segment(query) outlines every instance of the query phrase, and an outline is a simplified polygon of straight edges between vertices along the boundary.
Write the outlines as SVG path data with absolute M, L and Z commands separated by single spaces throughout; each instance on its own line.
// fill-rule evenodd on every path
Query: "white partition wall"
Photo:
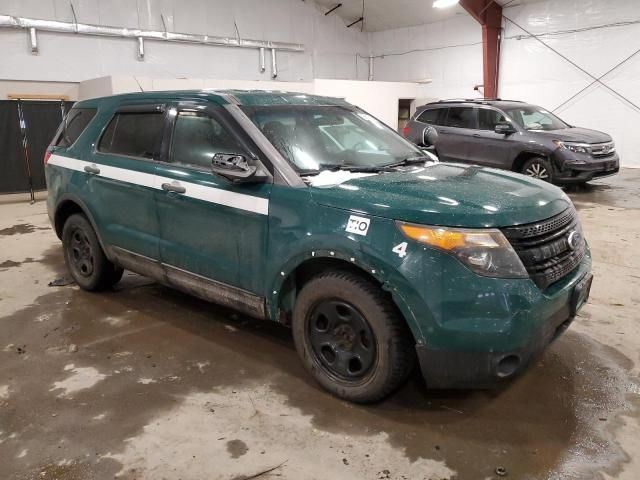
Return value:
M 529 101 L 553 111 L 569 123 L 606 132 L 613 136 L 621 156 L 622 166 L 640 167 L 640 136 L 637 131 L 640 120 L 640 108 L 632 105 L 602 85 L 596 83 L 567 103 L 570 98 L 593 82 L 592 78 L 519 28 L 516 24 L 533 34 L 543 34 L 540 39 L 597 78 L 601 76 L 634 53 L 638 54 L 602 78 L 603 82 L 640 107 L 640 34 L 640 0 L 592 0 L 585 2 L 558 0 L 543 0 L 505 9 L 504 15 L 514 21 L 505 20 L 505 33 L 502 45 L 500 87 L 500 96 Z
M 327 79 L 316 79 L 310 82 L 285 82 L 211 79 L 154 79 L 146 77 L 104 77 L 85 81 L 80 84 L 80 99 L 139 91 L 201 89 L 207 88 L 216 89 L 245 89 L 282 90 L 343 98 L 369 112 L 394 129 L 398 127 L 398 99 L 413 99 L 418 105 L 431 99 L 428 92 L 428 85 L 408 82 L 392 82 L 358 81 Z

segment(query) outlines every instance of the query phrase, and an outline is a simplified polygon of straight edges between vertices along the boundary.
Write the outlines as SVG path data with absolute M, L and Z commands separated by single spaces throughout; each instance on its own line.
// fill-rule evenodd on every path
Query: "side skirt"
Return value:
M 126 269 L 151 278 L 161 283 L 210 302 L 229 307 L 256 318 L 267 319 L 265 299 L 248 291 L 172 266 L 118 247 L 112 246 L 110 249 L 115 263 Z

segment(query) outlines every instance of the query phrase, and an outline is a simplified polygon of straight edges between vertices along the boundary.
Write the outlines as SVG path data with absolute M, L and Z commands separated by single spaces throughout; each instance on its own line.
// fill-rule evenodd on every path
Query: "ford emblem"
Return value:
M 574 230 L 569 233 L 569 234 L 567 238 L 568 247 L 572 250 L 574 250 L 579 247 L 582 239 L 581 233 L 578 231 Z

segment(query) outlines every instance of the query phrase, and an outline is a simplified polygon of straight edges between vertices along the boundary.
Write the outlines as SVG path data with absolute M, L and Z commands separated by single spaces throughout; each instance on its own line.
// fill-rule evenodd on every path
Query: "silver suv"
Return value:
M 477 164 L 519 172 L 529 176 L 557 184 L 584 183 L 594 179 L 616 174 L 619 170 L 619 160 L 613 140 L 607 133 L 571 126 L 541 107 L 517 101 L 472 99 L 468 100 L 450 100 L 431 103 L 418 108 L 403 130 L 405 137 L 421 146 L 433 146 L 441 161 L 459 162 Z

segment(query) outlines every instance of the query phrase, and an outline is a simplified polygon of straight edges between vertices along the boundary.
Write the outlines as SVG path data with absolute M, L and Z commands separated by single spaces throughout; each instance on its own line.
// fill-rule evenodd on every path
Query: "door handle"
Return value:
M 472 136 L 476 138 L 481 138 L 481 135 L 479 134 L 473 134 Z
M 88 165 L 84 167 L 84 171 L 87 173 L 94 174 L 98 174 L 100 173 L 100 169 L 94 164 L 95 165 Z
M 186 188 L 178 183 L 174 183 L 164 183 L 161 185 L 162 189 L 169 192 L 173 192 L 182 194 L 186 193 Z

